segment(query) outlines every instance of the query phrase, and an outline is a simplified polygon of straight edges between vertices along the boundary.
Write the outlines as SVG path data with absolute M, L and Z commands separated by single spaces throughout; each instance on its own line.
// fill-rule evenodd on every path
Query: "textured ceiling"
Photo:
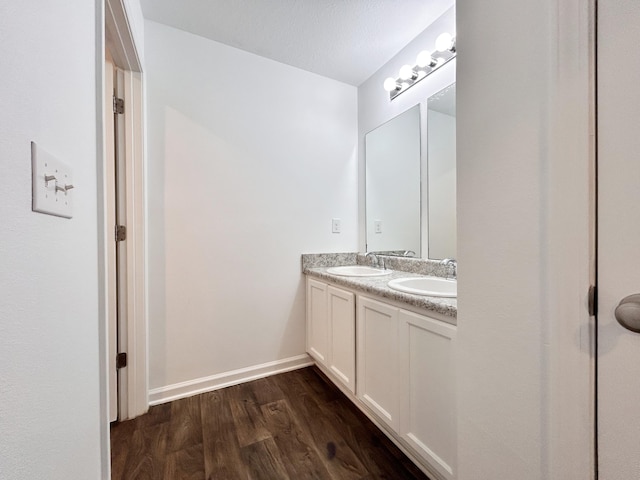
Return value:
M 268 58 L 356 86 L 361 84 L 443 13 L 454 4 L 454 0 L 141 0 L 145 18 L 186 31 Z

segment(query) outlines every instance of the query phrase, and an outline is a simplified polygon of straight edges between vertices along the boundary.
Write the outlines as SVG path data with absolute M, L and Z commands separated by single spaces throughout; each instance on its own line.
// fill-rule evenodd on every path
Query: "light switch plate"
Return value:
M 73 210 L 73 197 L 74 189 L 71 168 L 35 144 L 35 142 L 31 142 L 32 176 L 32 211 L 67 218 L 72 218 Z

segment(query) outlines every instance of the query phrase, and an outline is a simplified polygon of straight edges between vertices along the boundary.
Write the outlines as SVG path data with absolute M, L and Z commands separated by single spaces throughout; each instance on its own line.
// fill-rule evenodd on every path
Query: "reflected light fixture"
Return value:
M 408 64 L 402 66 L 399 71 L 398 78 L 388 77 L 383 84 L 384 89 L 390 93 L 390 101 L 417 83 L 451 60 L 456 57 L 456 40 L 454 36 L 446 32 L 438 36 L 435 43 L 435 50 L 433 53 L 427 50 L 421 51 L 416 58 L 416 63 L 413 67 Z

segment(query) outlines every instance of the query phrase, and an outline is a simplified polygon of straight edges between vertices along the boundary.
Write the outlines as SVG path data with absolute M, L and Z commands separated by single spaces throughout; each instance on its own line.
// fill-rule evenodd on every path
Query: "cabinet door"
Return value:
M 358 330 L 357 355 L 357 395 L 377 416 L 394 430 L 398 431 L 399 396 L 398 391 L 399 384 L 398 357 L 398 309 L 365 297 L 358 297 L 358 303 L 357 326 Z
M 307 352 L 319 362 L 326 365 L 328 352 L 328 345 L 329 339 L 328 332 L 327 297 L 327 285 L 323 283 L 307 278 L 307 343 L 306 347 Z
M 456 453 L 455 394 L 455 371 L 453 361 L 453 349 L 456 327 L 410 312 L 399 310 L 400 342 L 401 397 L 400 436 L 446 478 L 453 478 Z
M 351 392 L 355 394 L 355 302 L 353 293 L 329 286 L 328 291 L 329 335 L 329 367 L 331 371 Z

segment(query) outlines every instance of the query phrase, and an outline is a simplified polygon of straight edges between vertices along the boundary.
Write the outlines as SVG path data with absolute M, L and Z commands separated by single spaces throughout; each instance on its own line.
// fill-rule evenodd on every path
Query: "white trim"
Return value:
M 251 381 L 276 374 L 283 373 L 313 365 L 314 361 L 306 354 L 296 356 L 239 369 L 210 376 L 153 389 L 149 391 L 149 405 L 156 405 L 227 387 Z
M 96 43 L 95 47 L 96 105 L 96 179 L 97 201 L 98 273 L 98 330 L 100 417 L 99 421 L 100 443 L 100 470 L 102 479 L 111 479 L 111 464 L 109 406 L 108 361 L 109 357 L 108 346 L 109 339 L 107 318 L 106 263 L 106 250 L 104 226 L 106 221 L 105 200 L 105 174 L 104 170 L 105 160 L 103 128 L 105 128 L 104 116 L 105 100 L 104 96 L 105 24 L 104 2 L 100 0 L 95 0 L 95 35 Z
M 123 0 L 106 0 L 105 5 L 105 25 L 106 47 L 110 50 L 115 64 L 119 67 L 126 70 L 138 72 L 142 72 L 142 64 L 136 47 L 133 32 L 129 20 L 126 7 Z

